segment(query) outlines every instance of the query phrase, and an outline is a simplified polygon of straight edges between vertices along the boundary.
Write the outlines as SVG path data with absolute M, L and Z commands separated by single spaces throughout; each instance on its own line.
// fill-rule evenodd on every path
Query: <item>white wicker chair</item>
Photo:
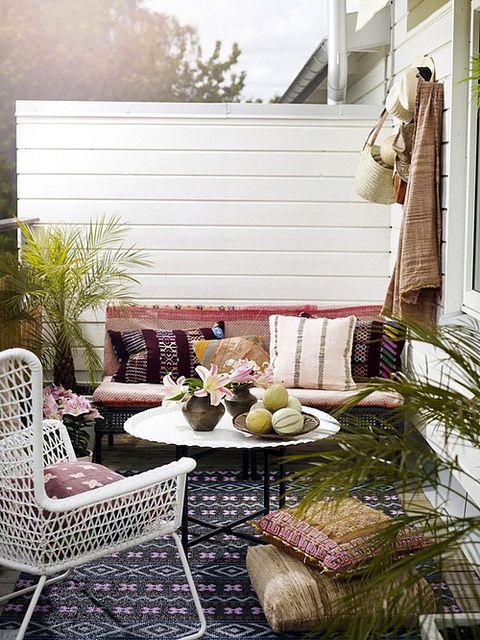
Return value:
M 65 579 L 74 567 L 115 552 L 120 551 L 161 536 L 172 536 L 176 544 L 200 621 L 200 629 L 182 638 L 190 640 L 202 637 L 206 629 L 206 622 L 185 553 L 176 532 L 181 522 L 186 475 L 195 468 L 195 460 L 186 458 L 141 474 L 67 498 L 50 499 L 45 492 L 43 472 L 45 466 L 76 459 L 66 429 L 60 421 L 42 421 L 42 369 L 38 358 L 27 350 L 11 349 L 0 353 L 0 565 L 40 576 L 37 585 L 0 598 L 0 602 L 34 591 L 16 639 L 23 638 L 41 592 L 45 586 Z

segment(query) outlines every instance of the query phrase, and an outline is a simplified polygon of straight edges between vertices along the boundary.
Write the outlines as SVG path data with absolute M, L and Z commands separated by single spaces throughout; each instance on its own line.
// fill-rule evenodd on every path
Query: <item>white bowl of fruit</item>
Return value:
M 249 412 L 238 415 L 233 421 L 235 428 L 245 433 L 262 437 L 285 440 L 311 432 L 319 426 L 319 420 L 314 416 L 304 411 L 298 399 L 289 395 L 287 389 L 281 384 L 275 383 L 266 390 L 262 399 L 252 406 Z

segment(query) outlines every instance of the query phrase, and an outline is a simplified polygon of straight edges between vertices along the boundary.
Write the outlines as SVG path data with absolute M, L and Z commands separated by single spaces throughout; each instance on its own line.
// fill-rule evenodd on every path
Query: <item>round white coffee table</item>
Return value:
M 270 455 L 281 457 L 278 469 L 279 477 L 279 502 L 281 509 L 285 503 L 285 468 L 282 458 L 287 447 L 309 444 L 313 444 L 334 434 L 339 430 L 339 423 L 330 415 L 314 408 L 304 407 L 305 411 L 317 417 L 320 423 L 319 427 L 313 431 L 287 440 L 274 440 L 240 432 L 233 426 L 232 417 L 226 412 L 214 430 L 209 432 L 195 431 L 188 425 L 179 406 L 164 407 L 160 406 L 135 414 L 126 421 L 124 427 L 126 432 L 136 437 L 153 442 L 176 446 L 176 458 L 189 455 L 189 448 L 198 447 L 204 450 L 191 456 L 197 459 L 217 449 L 234 449 L 255 451 L 263 454 L 264 464 L 264 505 L 262 509 L 243 518 L 223 525 L 217 525 L 190 517 L 187 512 L 188 492 L 188 477 L 182 522 L 182 543 L 186 549 L 221 533 L 229 533 L 258 543 L 258 540 L 234 529 L 248 520 L 270 512 Z M 188 534 L 188 522 L 193 522 L 212 530 L 189 541 Z

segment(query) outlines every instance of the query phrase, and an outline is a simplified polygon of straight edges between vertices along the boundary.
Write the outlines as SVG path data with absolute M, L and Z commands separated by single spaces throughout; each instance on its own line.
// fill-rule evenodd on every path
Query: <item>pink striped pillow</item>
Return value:
M 272 315 L 270 319 L 270 356 L 275 378 L 282 381 L 289 388 L 321 389 L 332 390 L 350 390 L 355 388 L 351 367 L 352 348 L 356 317 L 352 316 L 334 319 L 322 318 L 310 319 L 303 317 Z

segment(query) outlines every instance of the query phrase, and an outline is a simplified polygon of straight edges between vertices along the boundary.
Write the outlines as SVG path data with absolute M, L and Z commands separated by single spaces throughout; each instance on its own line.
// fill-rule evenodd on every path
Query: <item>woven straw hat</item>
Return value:
M 404 122 L 409 122 L 413 119 L 415 106 L 417 79 L 420 67 L 425 67 L 431 71 L 432 79 L 435 74 L 435 67 L 433 59 L 429 56 L 425 56 L 415 61 L 412 66 L 405 70 L 394 83 L 387 96 L 385 104 L 386 108 L 390 115 Z

